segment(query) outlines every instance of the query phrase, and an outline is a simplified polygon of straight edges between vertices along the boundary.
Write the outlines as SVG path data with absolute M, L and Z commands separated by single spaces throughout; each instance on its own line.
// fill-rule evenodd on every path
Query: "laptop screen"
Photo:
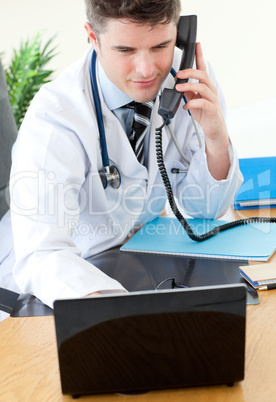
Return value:
M 138 292 L 81 299 L 65 300 L 57 300 L 54 305 L 54 310 L 62 392 L 66 394 L 76 395 L 99 393 L 121 393 L 144 392 L 156 389 L 164 389 L 203 385 L 226 384 L 242 380 L 244 376 L 245 326 L 246 286 L 238 284 L 182 289 Z

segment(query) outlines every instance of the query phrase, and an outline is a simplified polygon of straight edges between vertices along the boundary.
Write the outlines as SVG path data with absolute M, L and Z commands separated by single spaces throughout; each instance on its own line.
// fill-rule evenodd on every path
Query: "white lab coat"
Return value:
M 82 60 L 76 63 L 55 81 L 44 86 L 35 97 L 27 113 L 14 148 L 10 190 L 11 194 L 11 211 L 16 261 L 14 268 L 14 277 L 22 292 L 34 294 L 46 304 L 52 307 L 54 299 L 80 297 L 95 291 L 124 291 L 122 286 L 85 260 L 85 258 L 122 243 L 134 227 L 142 225 L 158 216 L 165 205 L 166 197 L 156 161 L 155 148 L 155 128 L 161 126 L 162 120 L 157 112 L 159 100 L 156 101 L 152 115 L 148 170 L 138 162 L 120 122 L 105 104 L 100 90 L 101 103 L 110 162 L 119 168 L 121 175 L 121 187 L 116 190 L 111 187 L 103 188 L 98 173 L 102 166 L 98 129 L 93 102 L 89 74 L 90 50 Z M 188 167 L 179 154 L 171 138 L 168 128 L 163 131 L 163 149 L 165 161 L 175 194 L 186 211 L 190 216 L 212 218 L 217 217 L 227 209 L 240 183 L 236 152 L 230 146 L 231 168 L 227 179 L 219 182 L 210 175 L 207 167 L 204 146 L 200 150 L 189 114 L 180 107 L 171 124 L 185 155 L 191 162 L 187 174 L 171 175 L 171 167 L 183 169 Z M 163 86 L 172 88 L 174 81 L 170 75 Z M 175 69 L 180 64 L 176 59 Z M 216 81 L 210 69 L 211 78 Z M 223 98 L 220 92 L 221 100 L 224 108 Z

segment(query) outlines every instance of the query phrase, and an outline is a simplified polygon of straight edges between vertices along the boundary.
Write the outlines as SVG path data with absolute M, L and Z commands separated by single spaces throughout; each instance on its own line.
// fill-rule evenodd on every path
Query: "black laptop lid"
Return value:
M 54 308 L 62 393 L 75 395 L 101 393 L 126 393 L 191 386 L 233 383 L 244 379 L 245 327 L 246 290 L 244 285 L 224 285 L 187 289 L 137 292 L 83 299 L 59 300 L 55 302 Z

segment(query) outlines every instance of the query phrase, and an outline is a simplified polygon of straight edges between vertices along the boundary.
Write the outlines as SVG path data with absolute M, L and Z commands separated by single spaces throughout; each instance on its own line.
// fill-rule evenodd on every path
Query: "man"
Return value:
M 164 208 L 166 197 L 156 161 L 154 129 L 164 123 L 158 111 L 160 89 L 174 86 L 174 80 L 169 73 L 172 65 L 178 69 L 181 53 L 175 50 L 177 27 L 180 11 L 180 0 L 131 1 L 117 0 L 86 0 L 88 22 L 84 26 L 97 55 L 96 72 L 110 161 L 120 172 L 121 184 L 118 189 L 108 186 L 104 189 L 99 173 L 103 166 L 96 115 L 90 80 L 91 48 L 82 60 L 76 63 L 56 80 L 44 86 L 37 95 L 27 113 L 14 148 L 11 178 L 11 209 L 15 254 L 14 277 L 22 292 L 34 294 L 50 307 L 56 298 L 81 297 L 92 294 L 125 291 L 121 284 L 107 276 L 94 266 L 88 263 L 85 258 L 122 243 L 133 230 L 158 216 Z M 223 98 L 210 68 L 205 65 L 200 45 L 196 46 L 196 68 L 178 72 L 178 78 L 189 78 L 193 81 L 176 86 L 180 92 L 185 92 L 188 102 L 180 107 L 170 124 L 185 158 L 180 155 L 166 127 L 163 135 L 165 163 L 170 173 L 172 168 L 178 168 L 188 173 L 169 174 L 175 194 L 187 214 L 196 217 L 214 218 L 222 214 L 229 206 L 240 181 L 237 158 L 229 141 L 222 110 Z M 142 160 L 138 160 L 131 125 L 134 118 L 133 102 L 151 102 L 151 124 L 142 143 Z M 188 109 L 199 124 L 203 145 L 199 146 Z

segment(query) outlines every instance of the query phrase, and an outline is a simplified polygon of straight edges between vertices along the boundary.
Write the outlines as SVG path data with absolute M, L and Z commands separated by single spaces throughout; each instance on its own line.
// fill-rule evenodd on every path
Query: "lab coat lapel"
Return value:
M 146 168 L 139 163 L 135 154 L 131 146 L 128 138 L 120 122 L 114 114 L 109 110 L 105 104 L 103 103 L 102 108 L 105 128 L 110 164 L 115 164 L 119 169 L 122 175 L 133 178 L 142 179 L 148 179 L 148 173 Z

